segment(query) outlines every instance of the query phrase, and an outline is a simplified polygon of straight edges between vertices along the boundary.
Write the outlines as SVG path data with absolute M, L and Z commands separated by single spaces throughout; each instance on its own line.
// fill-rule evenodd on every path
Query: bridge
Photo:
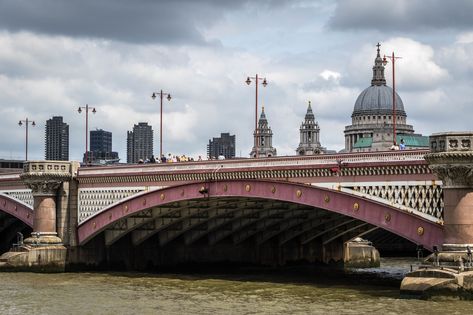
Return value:
M 443 243 L 443 201 L 442 182 L 432 172 L 424 158 L 429 150 L 410 150 L 366 153 L 228 160 L 94 167 L 81 167 L 75 162 L 43 161 L 28 161 L 22 173 L 0 174 L 0 245 L 3 250 L 9 248 L 17 232 L 29 233 L 33 226 L 38 243 L 42 237 L 48 237 L 48 242 L 59 242 L 67 248 L 69 263 L 98 265 L 105 261 L 120 263 L 132 268 L 192 261 L 239 261 L 278 264 L 301 260 L 326 262 L 343 260 L 344 243 L 356 237 L 361 236 L 370 239 L 378 246 L 390 247 L 405 240 L 414 245 L 421 245 L 430 250 L 435 246 Z

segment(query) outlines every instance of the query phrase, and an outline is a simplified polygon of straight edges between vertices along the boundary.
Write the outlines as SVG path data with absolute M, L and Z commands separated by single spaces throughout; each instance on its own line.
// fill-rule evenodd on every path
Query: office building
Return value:
M 211 140 L 209 140 L 209 144 L 207 146 L 207 154 L 210 159 L 214 158 L 218 158 L 219 156 L 223 156 L 227 159 L 234 158 L 235 156 L 235 135 L 231 135 L 228 133 L 221 133 L 220 138 L 215 138 L 215 137 Z
M 127 163 L 137 163 L 141 161 L 139 160 L 145 161 L 148 159 L 150 159 L 153 154 L 153 132 L 152 127 L 145 122 L 141 122 L 134 125 L 133 130 L 127 132 Z
M 64 123 L 62 116 L 55 116 L 46 121 L 45 136 L 45 160 L 62 160 L 66 161 L 69 160 L 69 128 L 68 124 Z

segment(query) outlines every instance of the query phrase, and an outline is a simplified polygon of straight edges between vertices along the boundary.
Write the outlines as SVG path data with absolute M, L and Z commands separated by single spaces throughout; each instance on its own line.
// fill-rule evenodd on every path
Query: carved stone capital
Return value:
M 445 188 L 473 188 L 473 132 L 447 132 L 434 134 L 429 139 L 431 149 L 431 153 L 427 154 L 425 158 L 433 172 L 442 180 Z
M 71 180 L 77 170 L 77 166 L 74 162 L 52 161 L 27 161 L 24 166 L 24 172 L 20 176 L 21 179 L 27 187 L 31 189 L 33 196 L 51 196 L 55 195 L 62 182 L 69 181 Z
M 53 179 L 39 178 L 29 178 L 21 177 L 25 185 L 32 190 L 33 196 L 53 196 L 57 194 L 57 190 L 63 181 Z
M 432 170 L 442 181 L 445 188 L 456 188 L 473 187 L 473 164 L 460 165 L 442 164 L 429 165 Z

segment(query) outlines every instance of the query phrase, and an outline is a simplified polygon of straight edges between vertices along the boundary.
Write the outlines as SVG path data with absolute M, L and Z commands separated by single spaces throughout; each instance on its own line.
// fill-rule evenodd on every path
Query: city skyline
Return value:
M 236 155 L 247 157 L 253 145 L 254 113 L 254 86 L 248 87 L 243 81 L 257 73 L 267 78 L 268 86 L 261 90 L 259 101 L 269 115 L 274 133 L 273 144 L 279 155 L 294 155 L 299 141 L 299 129 L 309 99 L 320 128 L 320 142 L 328 149 L 341 150 L 344 146 L 343 129 L 350 124 L 353 106 L 359 93 L 369 85 L 376 42 L 381 42 L 381 53 L 387 55 L 394 51 L 403 58 L 396 63 L 397 91 L 404 102 L 408 124 L 413 125 L 416 132 L 427 136 L 434 132 L 472 129 L 469 120 L 473 113 L 471 101 L 473 38 L 473 22 L 462 13 L 473 11 L 471 1 L 456 1 L 454 7 L 442 1 L 430 1 L 427 6 L 421 1 L 317 1 L 312 3 L 275 1 L 227 3 L 201 2 L 197 8 L 192 2 L 136 5 L 133 1 L 122 1 L 120 6 L 105 0 L 100 8 L 92 1 L 53 7 L 57 2 L 40 2 L 34 11 L 27 2 L 0 3 L 0 72 L 1 132 L 10 135 L 2 140 L 0 158 L 22 158 L 24 154 L 24 131 L 15 124 L 26 117 L 36 121 L 37 126 L 29 131 L 29 159 L 42 159 L 44 155 L 44 124 L 50 116 L 63 116 L 70 126 L 70 160 L 81 160 L 84 152 L 84 119 L 76 113 L 76 107 L 88 104 L 97 108 L 97 113 L 89 121 L 90 131 L 98 127 L 115 133 L 114 147 L 122 158 L 126 153 L 126 129 L 137 122 L 147 121 L 155 130 L 159 124 L 159 105 L 151 99 L 151 92 L 162 89 L 173 95 L 173 101 L 164 105 L 164 153 L 206 156 L 205 145 L 210 135 L 226 132 L 237 135 Z M 392 87 L 390 66 L 386 70 L 387 85 Z M 136 25 L 119 24 L 124 20 L 134 20 Z M 174 19 L 160 18 L 165 11 Z M 160 140 L 155 136 L 154 149 Z

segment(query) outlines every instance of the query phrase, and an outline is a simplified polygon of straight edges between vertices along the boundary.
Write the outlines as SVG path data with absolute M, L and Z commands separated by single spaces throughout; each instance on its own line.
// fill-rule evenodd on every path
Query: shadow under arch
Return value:
M 33 211 L 29 206 L 5 194 L 0 193 L 0 254 L 9 250 L 12 244 L 18 236 L 18 232 L 28 236 L 31 233 L 33 225 Z
M 30 227 L 33 227 L 33 210 L 30 206 L 23 203 L 5 194 L 0 193 L 0 211 L 4 212 L 18 219 Z
M 120 220 L 154 207 L 160 207 L 180 201 L 201 200 L 208 198 L 221 198 L 236 197 L 265 199 L 293 203 L 322 209 L 357 219 L 394 233 L 416 244 L 420 244 L 431 251 L 433 246 L 443 243 L 443 228 L 441 224 L 390 205 L 347 193 L 319 187 L 284 181 L 248 180 L 227 180 L 220 181 L 193 183 L 173 186 L 140 194 L 112 205 L 81 223 L 78 229 L 78 239 L 81 246 Z

